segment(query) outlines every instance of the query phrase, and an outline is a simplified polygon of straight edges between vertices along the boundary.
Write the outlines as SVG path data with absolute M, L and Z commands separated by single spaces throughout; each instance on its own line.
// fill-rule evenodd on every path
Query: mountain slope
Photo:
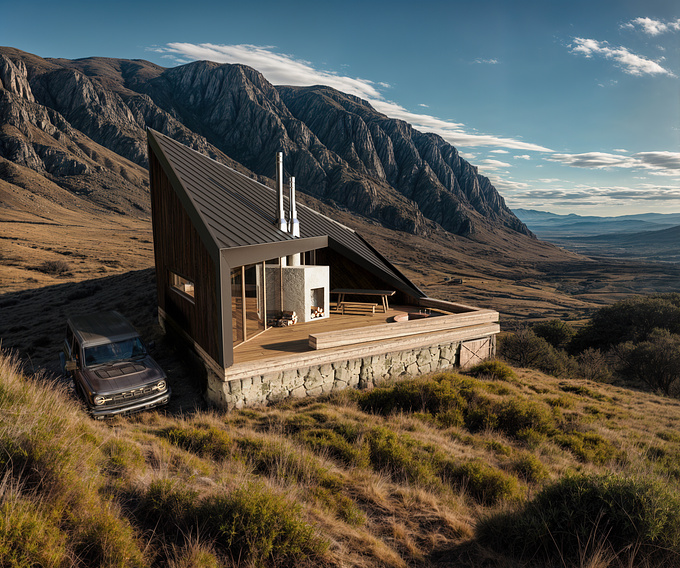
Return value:
M 298 189 L 327 202 L 373 218 L 386 226 L 425 235 L 441 228 L 460 235 L 483 238 L 495 232 L 532 236 L 528 229 L 513 215 L 491 184 L 440 137 L 417 132 L 407 124 L 376 112 L 367 102 L 326 87 L 300 89 L 273 86 L 258 72 L 245 66 L 198 62 L 166 70 L 149 62 L 96 58 L 78 60 L 44 59 L 9 48 L 1 48 L 3 65 L 22 87 L 14 94 L 28 93 L 40 107 L 59 114 L 72 127 L 96 143 L 145 168 L 146 164 L 145 127 L 150 126 L 213 158 L 227 162 L 226 155 L 259 175 L 273 177 L 275 151 L 285 151 L 287 174 L 296 176 Z

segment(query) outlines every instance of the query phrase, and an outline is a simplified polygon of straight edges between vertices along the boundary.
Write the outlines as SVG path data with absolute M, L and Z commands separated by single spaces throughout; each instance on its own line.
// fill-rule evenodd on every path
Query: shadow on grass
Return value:
M 151 354 L 166 371 L 173 394 L 171 402 L 162 412 L 185 414 L 206 406 L 203 401 L 200 376 L 184 356 L 183 349 L 174 342 L 166 340 L 158 323 L 155 269 L 145 269 L 107 277 L 78 282 L 72 282 L 0 295 L 0 345 L 4 351 L 16 351 L 24 362 L 25 370 L 28 374 L 43 370 L 52 375 L 60 375 L 59 358 L 66 327 L 66 319 L 71 316 L 101 311 L 116 310 L 129 319 L 147 343 L 155 342 Z

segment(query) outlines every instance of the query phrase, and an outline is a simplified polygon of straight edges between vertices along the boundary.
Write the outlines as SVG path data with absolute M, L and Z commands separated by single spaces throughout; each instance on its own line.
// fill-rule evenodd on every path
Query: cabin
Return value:
M 212 403 L 227 408 L 266 403 L 291 396 L 310 396 L 350 387 L 369 388 L 385 380 L 472 364 L 495 354 L 495 334 L 499 332 L 498 312 L 430 298 L 364 239 L 357 232 L 295 201 L 295 178 L 284 179 L 283 154 L 273 157 L 276 169 L 276 190 L 209 158 L 149 128 L 148 133 L 150 183 L 159 322 L 164 329 L 183 339 L 206 371 L 206 397 Z

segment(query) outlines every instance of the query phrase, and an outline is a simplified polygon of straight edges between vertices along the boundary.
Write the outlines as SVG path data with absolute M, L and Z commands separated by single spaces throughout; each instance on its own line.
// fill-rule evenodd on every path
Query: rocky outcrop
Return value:
M 145 128 L 151 127 L 214 159 L 235 167 L 234 160 L 260 176 L 274 177 L 274 153 L 284 151 L 286 174 L 296 176 L 297 188 L 330 204 L 374 219 L 389 227 L 422 235 L 438 227 L 465 236 L 499 230 L 531 234 L 525 226 L 513 215 L 491 183 L 439 136 L 417 132 L 407 123 L 380 114 L 365 101 L 327 87 L 274 87 L 259 72 L 247 66 L 197 62 L 166 70 L 149 62 L 98 58 L 78 60 L 45 60 L 4 47 L 0 52 L 0 73 L 3 119 L 6 124 L 30 123 L 43 130 L 71 128 L 95 143 L 136 164 L 147 167 Z M 59 161 L 54 145 L 40 149 L 26 137 L 3 138 L 2 155 L 38 171 L 46 171 L 56 176 L 81 175 L 94 167 L 74 152 Z M 7 117 L 24 111 L 32 116 Z M 24 105 L 36 105 L 29 112 Z

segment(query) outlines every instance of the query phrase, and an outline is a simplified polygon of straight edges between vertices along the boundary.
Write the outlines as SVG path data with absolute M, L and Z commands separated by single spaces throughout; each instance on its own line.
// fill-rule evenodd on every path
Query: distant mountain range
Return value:
M 11 48 L 0 48 L 0 178 L 16 186 L 38 183 L 37 178 L 28 183 L 26 169 L 73 194 L 86 197 L 97 206 L 132 215 L 148 215 L 146 127 L 153 128 L 214 159 L 237 168 L 245 167 L 261 180 L 274 177 L 276 151 L 284 151 L 286 175 L 295 175 L 298 189 L 330 205 L 370 218 L 389 228 L 421 235 L 442 230 L 474 239 L 502 235 L 534 236 L 512 212 L 491 183 L 439 136 L 420 133 L 404 122 L 386 117 L 359 98 L 322 86 L 301 88 L 271 85 L 257 70 L 241 65 L 224 65 L 203 61 L 166 69 L 146 61 L 98 58 L 73 60 L 45 59 Z
M 556 237 L 585 237 L 616 233 L 629 234 L 633 232 L 656 231 L 680 225 L 680 214 L 670 214 L 648 213 L 620 216 L 582 216 L 575 214 L 558 214 L 534 210 L 520 209 L 512 209 L 516 216 L 521 220 L 539 237 L 548 239 Z
M 653 260 L 680 262 L 680 214 L 647 213 L 614 217 L 584 216 L 573 214 L 563 215 L 533 210 L 515 209 L 515 214 L 540 238 L 554 242 L 572 250 L 585 254 Z

